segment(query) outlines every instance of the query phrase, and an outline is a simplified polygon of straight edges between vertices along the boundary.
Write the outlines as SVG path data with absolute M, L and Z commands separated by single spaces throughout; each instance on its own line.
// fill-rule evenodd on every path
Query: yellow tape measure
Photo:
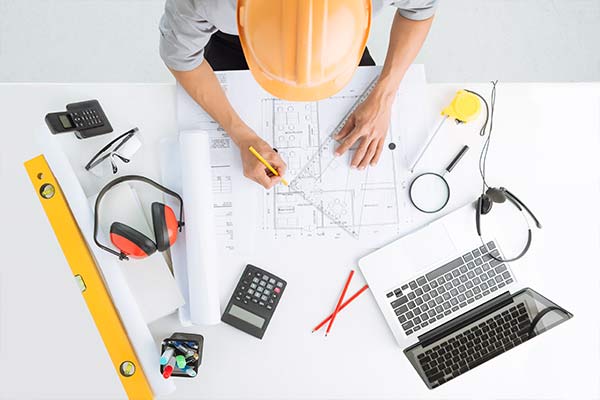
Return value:
M 114 367 L 127 394 L 130 399 L 152 399 L 153 395 L 150 386 L 142 369 L 126 332 L 96 264 L 65 198 L 44 156 L 41 155 L 24 163 L 28 174 L 66 259 L 75 277 L 77 285 L 80 289 L 112 361 Z
M 469 122 L 475 119 L 479 116 L 481 108 L 481 103 L 479 98 L 474 94 L 465 90 L 458 90 L 455 96 L 449 105 L 442 110 L 441 114 L 463 123 Z

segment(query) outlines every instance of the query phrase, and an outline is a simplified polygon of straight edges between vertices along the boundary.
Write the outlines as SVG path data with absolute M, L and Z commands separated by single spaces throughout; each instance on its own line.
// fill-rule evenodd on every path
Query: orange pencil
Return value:
M 344 299 L 344 297 L 350 283 L 354 273 L 354 270 L 351 270 L 344 287 L 333 314 L 326 331 L 325 336 L 327 336 L 330 331 L 337 314 Z
M 338 311 L 342 310 L 355 299 L 361 294 L 368 289 L 368 285 L 365 284 L 362 288 L 353 295 L 341 305 Z M 314 332 L 322 328 L 326 323 L 332 319 L 333 315 L 333 313 L 332 313 L 327 317 L 312 330 L 312 332 Z

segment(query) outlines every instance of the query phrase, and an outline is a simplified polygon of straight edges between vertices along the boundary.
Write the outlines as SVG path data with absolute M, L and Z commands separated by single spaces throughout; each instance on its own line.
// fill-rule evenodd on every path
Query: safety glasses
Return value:
M 118 162 L 129 163 L 134 155 L 141 147 L 142 143 L 139 137 L 139 130 L 137 127 L 128 131 L 114 139 L 97 152 L 85 166 L 86 170 L 91 172 L 100 177 L 108 175 L 112 172 L 112 174 L 117 174 L 118 170 Z

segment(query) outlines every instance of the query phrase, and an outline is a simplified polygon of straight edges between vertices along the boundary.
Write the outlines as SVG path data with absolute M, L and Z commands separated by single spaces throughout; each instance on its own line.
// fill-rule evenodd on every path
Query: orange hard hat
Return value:
M 266 91 L 279 98 L 296 101 L 311 101 L 326 98 L 336 93 L 348 83 L 360 61 L 365 48 L 370 28 L 372 8 L 371 0 L 238 0 L 237 11 L 237 22 L 240 39 L 247 63 L 255 79 Z

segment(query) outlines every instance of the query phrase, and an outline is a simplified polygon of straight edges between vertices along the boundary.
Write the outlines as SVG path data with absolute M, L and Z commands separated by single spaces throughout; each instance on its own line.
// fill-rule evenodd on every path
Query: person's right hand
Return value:
M 287 166 L 276 151 L 272 147 L 249 128 L 243 133 L 236 132 L 239 139 L 237 143 L 239 147 L 244 171 L 244 176 L 258 183 L 268 190 L 277 184 L 281 182 L 281 178 L 285 173 Z M 278 172 L 279 176 L 273 175 L 249 150 L 250 145 L 265 159 L 269 162 L 274 169 Z

